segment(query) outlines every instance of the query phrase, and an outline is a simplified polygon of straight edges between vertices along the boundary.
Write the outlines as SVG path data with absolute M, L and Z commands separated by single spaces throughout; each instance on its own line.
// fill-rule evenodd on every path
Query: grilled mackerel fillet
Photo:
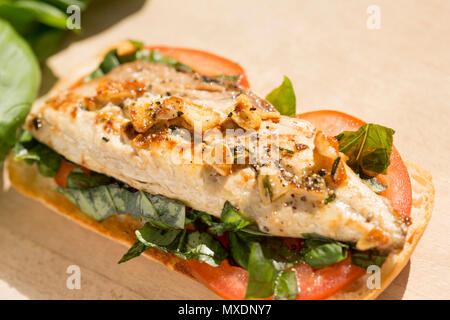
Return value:
M 336 139 L 319 133 L 308 121 L 281 116 L 272 105 L 249 90 L 227 81 L 202 76 L 196 73 L 149 62 L 137 61 L 119 66 L 106 75 L 58 92 L 44 101 L 34 105 L 25 125 L 35 138 L 49 146 L 69 160 L 94 171 L 103 173 L 126 183 L 137 189 L 179 200 L 191 207 L 219 217 L 225 201 L 230 201 L 246 217 L 256 222 L 260 230 L 276 236 L 299 237 L 306 233 L 315 233 L 332 239 L 356 243 L 359 250 L 371 249 L 390 250 L 403 247 L 406 231 L 406 226 L 387 200 L 373 192 L 345 163 L 345 155 L 339 153 Z M 226 135 L 227 130 L 235 132 L 232 136 Z

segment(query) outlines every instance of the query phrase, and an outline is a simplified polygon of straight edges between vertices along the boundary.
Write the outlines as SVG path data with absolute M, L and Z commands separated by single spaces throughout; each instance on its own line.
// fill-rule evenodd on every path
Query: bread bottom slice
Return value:
M 135 242 L 135 230 L 143 226 L 140 221 L 127 215 L 114 215 L 102 222 L 97 222 L 87 216 L 63 195 L 55 191 L 56 184 L 53 179 L 41 176 L 35 166 L 30 166 L 22 161 L 17 162 L 9 158 L 5 164 L 5 181 L 10 182 L 19 192 L 39 201 L 55 211 L 89 229 L 123 244 L 128 248 Z M 409 227 L 404 248 L 400 251 L 390 254 L 381 269 L 381 284 L 380 289 L 370 289 L 366 285 L 368 274 L 332 296 L 330 299 L 343 299 L 347 300 L 360 299 L 374 299 L 390 284 L 406 265 L 413 251 L 425 230 L 432 213 L 434 198 L 434 189 L 431 176 L 427 171 L 410 162 L 406 161 L 412 184 L 413 200 L 411 215 L 412 223 Z M 195 280 L 187 265 L 186 261 L 173 255 L 157 249 L 149 249 L 142 254 L 163 264 L 167 267 Z

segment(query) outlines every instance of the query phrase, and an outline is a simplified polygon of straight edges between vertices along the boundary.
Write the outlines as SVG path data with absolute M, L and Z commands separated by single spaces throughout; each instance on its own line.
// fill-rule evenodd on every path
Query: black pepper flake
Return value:
M 184 113 L 182 111 L 178 111 L 177 114 L 178 117 L 182 116 Z
M 324 169 L 320 169 L 318 173 L 320 177 L 321 176 L 322 177 L 326 175 L 327 171 Z
M 228 117 L 232 117 L 233 115 L 233 113 L 231 111 L 228 115 Z
M 109 142 L 110 140 L 110 139 L 106 137 L 102 137 L 102 140 L 106 142 Z
M 269 228 L 265 226 L 264 225 L 263 229 L 265 232 L 269 232 Z
M 37 117 L 36 116 L 33 120 L 33 125 L 35 129 L 36 130 L 40 129 L 42 127 L 42 123 L 40 119 Z
M 166 94 L 167 96 L 171 96 L 171 92 L 169 91 L 167 91 Z

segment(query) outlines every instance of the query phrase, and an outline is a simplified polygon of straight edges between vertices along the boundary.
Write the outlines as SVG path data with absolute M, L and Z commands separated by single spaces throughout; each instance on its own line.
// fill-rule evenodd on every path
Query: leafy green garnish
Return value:
M 273 198 L 273 192 L 272 185 L 270 179 L 271 178 L 267 175 L 266 174 L 263 178 L 262 182 L 263 184 L 264 195 L 270 199 L 271 202 Z
M 78 188 L 80 185 L 80 180 L 84 185 L 84 180 L 79 179 L 78 184 L 76 188 L 66 187 L 68 188 L 59 187 L 55 190 L 63 194 L 86 214 L 97 221 L 102 221 L 110 216 L 114 214 L 129 214 L 135 217 L 143 219 L 161 228 L 170 228 L 183 229 L 185 224 L 185 206 L 181 202 L 163 197 L 159 195 L 151 195 L 142 191 L 131 190 L 126 186 L 116 183 L 85 188 Z M 82 175 L 78 170 L 77 175 Z M 106 179 L 98 177 L 96 179 Z
M 127 261 L 138 256 L 144 251 L 149 248 L 156 248 L 174 254 L 179 257 L 187 260 L 192 259 L 200 261 L 216 267 L 227 257 L 227 252 L 218 240 L 214 239 L 209 233 L 197 231 L 183 230 L 163 230 L 155 227 L 147 222 L 142 229 L 136 231 L 136 235 L 138 239 L 132 247 L 122 258 L 119 263 Z
M 83 12 L 87 7 L 89 0 L 0 0 L 0 17 L 8 21 L 24 39 L 28 41 L 40 62 L 44 62 L 46 58 L 56 51 L 64 34 L 68 28 L 67 23 L 69 17 L 66 13 L 69 6 L 74 5 L 78 7 Z M 79 33 L 79 29 L 73 29 L 72 32 Z
M 360 177 L 364 183 L 368 185 L 374 192 L 378 194 L 386 190 L 387 186 L 382 183 L 375 177 L 365 177 L 365 176 L 360 174 Z
M 356 131 L 345 131 L 336 136 L 336 138 L 339 142 L 339 150 L 349 157 L 348 164 L 355 172 L 362 172 L 367 175 L 372 176 L 379 174 L 385 174 L 390 163 L 390 155 L 392 150 L 392 146 L 394 130 L 380 125 L 372 124 L 366 124 Z
M 275 281 L 277 277 L 277 272 L 272 260 L 265 257 L 260 243 L 256 242 L 252 242 L 249 244 L 250 252 L 248 262 L 248 282 L 245 297 L 245 299 L 252 299 L 272 296 L 275 288 Z
M 123 263 L 128 261 L 141 255 L 144 251 L 148 249 L 148 248 L 145 244 L 138 240 L 136 240 L 136 241 L 133 245 L 127 252 L 119 261 L 118 264 Z
M 336 198 L 336 194 L 334 193 L 330 194 L 325 200 L 325 204 L 327 204 L 333 202 Z
M 297 272 L 294 270 L 290 270 L 288 271 L 284 271 L 279 273 L 275 282 L 274 296 L 274 300 L 292 300 L 296 298 L 299 294 L 299 290 L 297 282 Z
M 37 163 L 38 169 L 41 175 L 48 177 L 55 177 L 58 171 L 61 164 L 62 158 L 60 155 L 50 148 L 34 139 L 28 131 L 23 131 L 20 135 L 18 141 L 13 149 L 14 159 L 18 161 L 24 160 L 28 164 Z
M 328 240 L 306 239 L 302 248 L 301 253 L 305 262 L 313 268 L 319 268 L 329 266 L 339 262 L 347 258 L 348 250 L 348 245 L 336 241 Z
M 226 201 L 222 210 L 221 216 L 220 220 L 206 213 L 199 211 L 194 211 L 189 218 L 189 223 L 193 223 L 195 221 L 200 221 L 208 227 L 208 231 L 216 235 L 221 236 L 224 232 L 229 231 L 237 231 L 245 228 L 251 224 L 251 221 L 244 219 L 235 207 L 233 207 L 229 201 Z
M 241 75 L 230 76 L 226 75 L 218 75 L 214 77 L 230 81 L 234 83 L 237 83 L 239 80 L 241 76 Z
M 230 252 L 235 262 L 249 272 L 249 280 L 245 299 L 269 297 L 275 293 L 279 299 L 292 297 L 293 293 L 292 288 L 297 287 L 297 279 L 287 275 L 282 275 L 290 268 L 303 259 L 297 252 L 290 251 L 280 238 L 255 235 L 242 231 L 228 233 L 228 241 L 230 248 Z M 290 294 L 286 294 L 286 289 L 289 289 Z
M 8 23 L 0 19 L 0 115 L 0 161 L 4 160 L 11 148 L 16 144 L 18 131 L 30 110 L 33 101 L 37 94 L 40 82 L 40 72 L 38 63 L 33 53 L 28 45 L 12 28 Z
M 280 114 L 285 115 L 290 117 L 294 117 L 296 113 L 296 99 L 294 90 L 291 82 L 288 77 L 284 76 L 284 80 L 282 84 L 269 93 L 266 97 L 266 100 L 270 102 L 280 113 Z
M 67 177 L 66 183 L 66 187 L 68 188 L 83 189 L 96 187 L 109 184 L 114 183 L 114 179 L 109 177 L 105 175 L 94 172 L 90 172 L 88 176 L 81 168 L 76 168 L 71 171 Z
M 191 70 L 189 67 L 181 63 L 176 59 L 162 54 L 156 49 L 151 50 L 149 49 L 142 48 L 143 46 L 142 42 L 135 41 L 133 40 L 129 40 L 136 50 L 128 54 L 124 55 L 118 55 L 117 49 L 113 49 L 108 52 L 105 56 L 103 60 L 97 69 L 92 72 L 89 76 L 84 79 L 84 83 L 90 80 L 104 75 L 108 73 L 113 69 L 118 66 L 122 64 L 137 60 L 152 62 L 158 63 L 170 66 L 182 70 Z
M 372 250 L 362 251 L 355 251 L 351 252 L 352 264 L 362 268 L 366 269 L 371 265 L 375 265 L 381 267 L 387 258 L 387 256 L 388 255 L 379 253 L 377 250 L 373 249 Z

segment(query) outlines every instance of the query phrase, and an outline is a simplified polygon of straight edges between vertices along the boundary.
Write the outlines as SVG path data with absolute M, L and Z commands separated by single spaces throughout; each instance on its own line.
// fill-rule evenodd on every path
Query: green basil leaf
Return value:
M 352 263 L 352 264 L 362 268 L 366 269 L 371 265 L 375 265 L 381 267 L 387 258 L 387 256 L 388 255 L 379 253 L 377 250 L 373 249 L 372 250 L 362 251 L 352 251 L 351 255 Z
M 306 239 L 301 251 L 304 261 L 313 268 L 319 268 L 329 266 L 339 262 L 347 258 L 348 250 L 348 246 L 344 244 L 337 242 L 327 242 L 319 240 Z
M 192 223 L 196 221 L 204 224 L 208 227 L 208 231 L 214 234 L 219 236 L 223 235 L 227 231 L 237 231 L 245 228 L 251 224 L 251 222 L 242 217 L 236 208 L 233 207 L 229 201 L 226 201 L 222 210 L 221 216 L 220 220 L 213 216 L 203 212 L 194 210 L 191 210 L 189 217 L 189 223 Z
M 222 210 L 221 217 L 221 222 L 213 224 L 209 229 L 211 232 L 220 236 L 226 231 L 237 231 L 246 227 L 251 224 L 251 222 L 243 218 L 237 210 L 237 209 L 233 207 L 229 201 L 226 201 Z
M 16 33 L 8 23 L 0 19 L 0 106 L 0 161 L 4 160 L 10 150 L 16 144 L 18 131 L 30 110 L 32 102 L 36 96 L 40 82 L 40 71 L 38 63 L 32 51 L 25 41 Z
M 26 163 L 31 164 L 37 162 L 38 169 L 41 175 L 48 177 L 55 177 L 59 169 L 62 159 L 60 155 L 50 148 L 34 139 L 28 131 L 23 131 L 20 135 L 18 141 L 13 149 L 14 159 L 18 161 L 24 160 Z
M 260 243 L 255 242 L 251 242 L 249 246 L 250 252 L 248 262 L 248 282 L 246 290 L 245 299 L 250 299 L 263 298 L 272 296 L 274 292 L 275 280 L 277 276 L 277 271 L 271 259 L 267 259 L 264 255 L 263 250 Z
M 143 243 L 138 240 L 136 240 L 136 241 L 133 245 L 124 256 L 120 259 L 118 263 L 123 263 L 128 261 L 132 259 L 141 255 L 144 251 L 148 249 L 148 247 Z
M 186 260 L 191 259 L 197 260 L 208 264 L 215 267 L 219 265 L 227 256 L 227 252 L 218 240 L 214 239 L 211 235 L 205 232 L 184 230 L 163 230 L 155 227 L 147 222 L 142 229 L 135 231 L 139 242 L 143 244 L 145 248 L 156 248 L 175 255 Z M 140 255 L 145 249 L 136 242 L 132 248 L 128 251 L 120 261 L 123 262 Z
M 129 214 L 137 218 L 143 219 L 161 228 L 168 228 L 183 229 L 185 224 L 185 206 L 181 202 L 163 197 L 158 195 L 154 196 L 142 191 L 129 190 L 126 186 L 119 185 L 117 182 L 112 184 L 104 185 L 82 189 L 57 187 L 55 190 L 63 194 L 86 214 L 97 221 L 102 221 L 110 216 L 114 214 Z
M 261 243 L 264 253 L 266 257 L 272 260 L 278 270 L 284 270 L 292 267 L 296 264 L 302 260 L 302 256 L 297 252 L 290 250 L 284 243 L 281 238 L 273 237 L 266 237 L 259 243 Z
M 291 82 L 288 77 L 284 76 L 284 80 L 282 84 L 269 93 L 266 97 L 266 100 L 270 102 L 280 113 L 280 114 L 285 115 L 293 118 L 296 114 L 296 99 L 294 90 Z
M 242 232 L 229 232 L 228 235 L 228 239 L 229 249 L 232 257 L 237 264 L 245 269 L 248 269 L 248 261 L 250 253 L 249 241 L 242 236 Z
M 291 274 L 283 275 L 284 271 L 292 267 L 303 259 L 299 254 L 288 249 L 280 238 L 253 235 L 242 231 L 230 232 L 228 235 L 228 241 L 230 248 L 230 252 L 235 262 L 249 271 L 249 279 L 247 289 L 246 298 L 262 298 L 271 296 L 278 285 L 276 279 L 280 279 L 279 297 L 290 298 L 294 291 L 291 286 L 297 286 L 297 282 L 292 283 L 290 279 Z M 291 295 L 287 294 L 287 291 L 291 293 Z
M 298 284 L 297 279 L 297 272 L 294 270 L 290 270 L 288 271 L 284 271 L 279 273 L 275 282 L 274 296 L 274 300 L 293 300 L 298 296 L 299 292 Z
M 180 70 L 192 70 L 191 68 L 186 65 L 181 63 L 176 59 L 172 57 L 166 56 L 162 54 L 156 49 L 151 50 L 149 49 L 141 49 L 136 52 L 136 59 L 139 60 L 158 63 L 173 67 Z
M 216 75 L 218 76 L 214 76 L 217 78 L 226 80 L 230 81 L 234 83 L 237 83 L 241 77 L 241 75 L 230 76 L 228 75 Z
M 95 187 L 102 185 L 110 184 L 114 182 L 114 179 L 104 175 L 95 172 L 91 172 L 88 176 L 84 171 L 79 168 L 74 168 L 69 174 L 67 178 L 66 184 L 67 188 L 72 188 L 83 189 Z
M 367 175 L 374 176 L 381 173 L 385 174 L 390 163 L 390 156 L 392 148 L 394 130 L 380 125 L 372 124 L 366 124 L 356 131 L 345 131 L 336 136 L 336 138 L 339 142 L 339 150 L 349 157 L 348 164 L 355 172 L 362 172 Z
M 378 194 L 386 190 L 387 186 L 382 183 L 375 177 L 370 177 L 364 178 L 366 177 L 361 177 L 362 181 L 370 187 L 374 192 Z
M 158 63 L 170 66 L 182 70 L 191 70 L 189 67 L 181 63 L 176 59 L 162 54 L 156 49 L 151 50 L 149 49 L 143 49 L 143 43 L 138 41 L 133 40 L 129 40 L 136 49 L 137 50 L 133 52 L 125 55 L 117 55 L 117 49 L 113 49 L 108 52 L 105 56 L 99 67 L 83 80 L 85 82 L 89 81 L 93 79 L 104 75 L 108 73 L 113 69 L 118 66 L 122 64 L 137 60 L 152 62 Z
M 39 156 L 38 167 L 40 174 L 46 177 L 55 177 L 59 170 L 61 164 L 62 158 L 60 155 L 50 148 L 43 144 L 39 144 L 38 146 L 34 148 L 34 152 Z

